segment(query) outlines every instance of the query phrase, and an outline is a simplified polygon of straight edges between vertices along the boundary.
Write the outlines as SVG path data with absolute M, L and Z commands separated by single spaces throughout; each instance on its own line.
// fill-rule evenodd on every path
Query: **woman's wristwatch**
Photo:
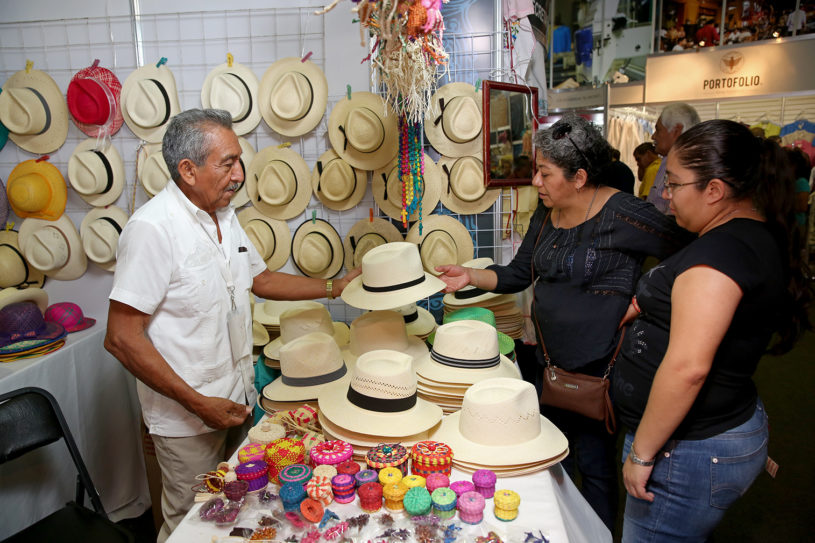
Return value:
M 655 458 L 648 461 L 644 460 L 637 456 L 632 443 L 631 449 L 630 447 L 629 457 L 633 463 L 642 466 L 649 467 L 655 465 Z

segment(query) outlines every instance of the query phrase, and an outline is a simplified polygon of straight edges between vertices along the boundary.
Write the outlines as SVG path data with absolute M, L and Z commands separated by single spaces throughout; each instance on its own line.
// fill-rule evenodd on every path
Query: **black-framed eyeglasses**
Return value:
M 572 130 L 572 126 L 568 123 L 562 123 L 553 128 L 552 137 L 555 140 L 560 140 L 566 137 L 583 158 L 586 163 L 587 171 L 591 163 L 582 150 L 580 149 L 569 135 Z
M 697 185 L 703 183 L 702 181 L 697 181 L 695 182 L 677 183 L 665 182 L 664 187 L 666 192 L 669 197 L 672 197 L 674 189 L 677 188 L 689 185 Z

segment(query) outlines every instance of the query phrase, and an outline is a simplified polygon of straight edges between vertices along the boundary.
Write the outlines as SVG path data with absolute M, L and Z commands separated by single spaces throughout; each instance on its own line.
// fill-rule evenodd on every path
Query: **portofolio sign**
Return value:
M 648 103 L 716 99 L 815 91 L 815 70 L 811 69 L 811 63 L 815 57 L 815 39 L 805 39 L 785 42 L 781 40 L 739 47 L 701 49 L 697 52 L 650 56 L 646 62 L 645 99 Z

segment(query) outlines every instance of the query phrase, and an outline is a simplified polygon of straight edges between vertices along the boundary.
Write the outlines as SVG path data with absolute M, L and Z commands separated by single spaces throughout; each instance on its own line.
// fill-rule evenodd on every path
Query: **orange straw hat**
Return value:
M 54 221 L 64 213 L 67 199 L 67 187 L 64 179 L 58 168 L 46 160 L 41 159 L 24 161 L 16 166 L 9 175 L 7 182 L 7 193 L 10 205 L 15 214 L 22 218 L 34 218 Z

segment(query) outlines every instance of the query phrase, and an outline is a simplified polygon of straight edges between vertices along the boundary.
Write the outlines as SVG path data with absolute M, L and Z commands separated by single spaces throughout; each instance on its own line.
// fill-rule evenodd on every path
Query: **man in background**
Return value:
M 652 137 L 657 154 L 664 158 L 670 149 L 681 134 L 700 122 L 700 117 L 693 107 L 685 103 L 674 103 L 667 106 L 663 109 L 656 123 L 654 133 Z M 649 192 L 646 199 L 657 207 L 662 213 L 667 213 L 669 208 L 669 202 L 662 197 L 666 177 L 665 173 L 666 161 L 662 160 L 656 175 L 653 186 Z
M 636 147 L 633 152 L 633 156 L 638 166 L 637 176 L 640 181 L 638 193 L 639 198 L 646 199 L 653 186 L 657 173 L 662 162 L 662 160 L 656 152 L 654 144 L 650 142 L 644 142 Z

